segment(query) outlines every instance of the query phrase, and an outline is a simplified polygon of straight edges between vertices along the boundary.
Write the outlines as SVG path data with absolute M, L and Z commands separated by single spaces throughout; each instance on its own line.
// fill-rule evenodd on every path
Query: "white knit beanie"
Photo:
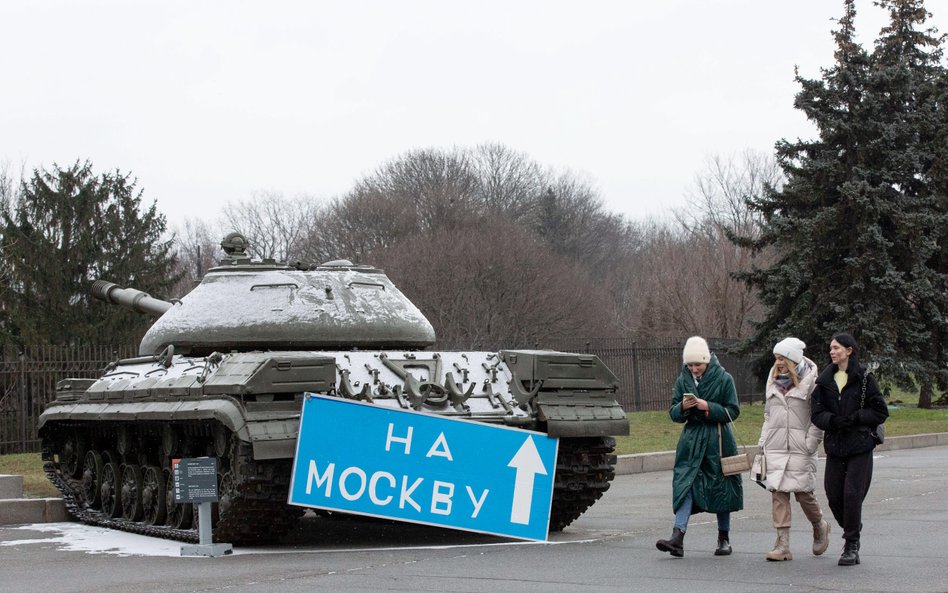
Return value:
M 794 337 L 788 337 L 774 345 L 773 353 L 784 357 L 798 365 L 803 359 L 803 352 L 806 346 L 804 342 Z
M 696 363 L 709 363 L 711 359 L 710 351 L 707 342 L 702 337 L 696 336 L 692 336 L 686 342 L 683 351 L 683 364 Z

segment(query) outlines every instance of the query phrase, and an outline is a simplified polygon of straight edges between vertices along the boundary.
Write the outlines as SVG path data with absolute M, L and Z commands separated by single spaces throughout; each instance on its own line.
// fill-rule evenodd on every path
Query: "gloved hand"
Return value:
M 854 427 L 866 424 L 870 423 L 863 421 L 863 414 L 861 413 L 865 411 L 861 409 L 856 411 L 847 418 L 849 425 Z
M 838 415 L 834 415 L 830 420 L 830 427 L 835 430 L 838 430 L 850 427 L 852 424 L 851 418 L 847 417 L 843 417 Z

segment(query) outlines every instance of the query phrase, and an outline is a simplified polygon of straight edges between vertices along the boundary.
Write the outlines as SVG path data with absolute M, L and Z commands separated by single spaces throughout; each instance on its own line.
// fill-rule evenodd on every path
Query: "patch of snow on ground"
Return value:
M 139 535 L 115 530 L 74 523 L 61 522 L 63 523 L 47 523 L 19 526 L 11 529 L 45 532 L 49 537 L 34 539 L 25 539 L 0 542 L 0 546 L 8 546 L 30 544 L 52 544 L 58 546 L 60 550 L 77 551 L 96 554 L 108 554 L 120 556 L 168 556 L 179 557 L 182 543 Z
M 45 523 L 6 527 L 0 527 L 0 532 L 6 529 L 48 533 L 48 537 L 0 541 L 0 547 L 32 544 L 55 545 L 59 550 L 120 556 L 180 557 L 181 546 L 189 544 L 76 523 Z M 508 541 L 487 543 L 401 546 L 339 548 L 322 546 L 292 546 L 252 547 L 234 548 L 232 555 L 257 554 L 284 554 L 289 553 L 304 554 L 341 553 L 404 550 L 476 548 L 483 547 L 591 543 L 596 539 L 537 542 L 531 541 Z M 193 558 L 202 556 L 189 556 Z

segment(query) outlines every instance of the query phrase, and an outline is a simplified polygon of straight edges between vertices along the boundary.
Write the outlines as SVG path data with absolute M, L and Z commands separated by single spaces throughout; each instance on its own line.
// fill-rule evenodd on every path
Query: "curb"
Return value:
M 18 475 L 0 475 L 0 525 L 8 525 L 67 521 L 68 517 L 62 498 L 23 498 L 23 477 Z
M 21 498 L 23 494 L 23 477 L 18 475 L 12 475 L 0 474 L 0 499 L 8 499 Z
M 670 450 L 665 452 L 619 455 L 616 470 L 616 475 L 622 475 L 671 470 L 674 468 L 675 452 Z M 880 452 L 896 450 L 948 445 L 948 433 L 929 433 L 917 435 L 887 437 L 884 443 L 876 447 L 875 451 Z M 755 445 L 744 448 L 747 453 L 754 455 L 758 454 L 759 448 Z M 823 457 L 822 444 L 818 454 Z
M 16 499 L 0 499 L 0 525 L 10 525 L 39 523 L 62 522 L 70 520 L 66 511 L 63 499 L 59 498 L 20 498 Z

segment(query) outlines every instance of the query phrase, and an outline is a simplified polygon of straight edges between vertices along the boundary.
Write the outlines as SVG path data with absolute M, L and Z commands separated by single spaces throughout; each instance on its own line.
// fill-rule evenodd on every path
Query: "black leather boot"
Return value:
M 667 540 L 661 539 L 656 542 L 657 549 L 664 552 L 668 552 L 675 557 L 683 557 L 683 541 L 685 532 L 676 527 L 673 531 L 671 538 Z
M 717 547 L 714 552 L 714 555 L 721 556 L 730 555 L 732 551 L 729 541 L 729 532 L 720 530 L 718 532 Z
M 843 552 L 838 562 L 838 565 L 843 566 L 847 566 L 858 565 L 860 562 L 858 553 L 859 549 L 859 541 L 846 541 Z

